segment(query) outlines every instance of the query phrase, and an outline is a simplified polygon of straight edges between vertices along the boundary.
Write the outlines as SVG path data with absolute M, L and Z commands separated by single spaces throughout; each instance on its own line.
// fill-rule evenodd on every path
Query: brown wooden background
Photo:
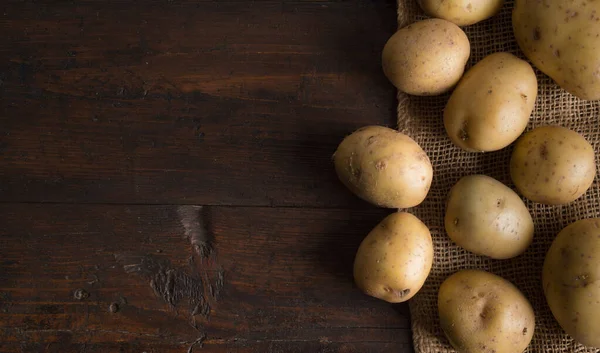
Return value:
M 337 180 L 329 159 L 343 136 L 366 124 L 394 125 L 395 117 L 395 91 L 380 72 L 380 49 L 396 28 L 395 1 L 142 1 L 106 0 L 102 1 L 5 1 L 0 4 L 0 299 L 0 352 L 410 352 L 411 342 L 407 305 L 394 306 L 365 296 L 353 285 L 351 270 L 354 254 L 361 240 L 390 210 L 375 209 L 354 197 Z

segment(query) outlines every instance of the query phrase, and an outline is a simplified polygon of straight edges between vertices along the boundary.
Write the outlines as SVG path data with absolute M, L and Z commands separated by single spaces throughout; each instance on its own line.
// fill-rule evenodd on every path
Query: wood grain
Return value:
M 356 210 L 237 207 L 211 207 L 197 208 L 200 226 L 213 250 L 203 258 L 198 257 L 189 237 L 190 229 L 182 218 L 181 206 L 51 205 L 8 204 L 0 206 L 0 277 L 0 351 L 5 352 L 76 352 L 125 351 L 184 352 L 195 344 L 199 352 L 201 344 L 209 352 L 387 352 L 409 351 L 411 339 L 408 313 L 405 305 L 393 306 L 362 294 L 353 284 L 351 271 L 354 254 L 365 234 L 390 211 L 384 210 L 361 211 Z M 194 313 L 188 289 L 198 285 L 205 294 L 216 277 L 213 273 L 222 273 L 222 285 L 219 293 L 208 299 L 210 305 L 207 314 Z M 144 262 L 150 271 L 166 273 L 172 279 L 166 290 L 174 299 L 169 304 L 160 290 L 160 275 L 150 281 L 139 271 L 128 271 L 126 257 Z
M 354 286 L 351 271 L 354 254 L 363 237 L 391 210 L 376 209 L 355 197 L 337 181 L 330 156 L 343 137 L 364 124 L 395 125 L 395 91 L 381 73 L 380 56 L 383 45 L 396 28 L 395 0 L 309 1 L 84 0 L 80 1 L 4 1 L 0 6 L 0 146 L 0 352 L 148 352 L 182 353 L 201 352 L 314 352 L 379 353 L 412 351 L 408 306 L 391 305 L 366 296 Z
M 394 1 L 217 1 L 113 1 L 64 2 L 8 2 L 0 5 L 0 27 L 5 39 L 0 46 L 0 202 L 19 202 L 236 205 L 362 208 L 367 206 L 339 185 L 329 159 L 342 138 L 360 126 L 371 124 L 393 125 L 395 121 L 394 90 L 381 73 L 380 56 L 383 45 L 396 28 Z

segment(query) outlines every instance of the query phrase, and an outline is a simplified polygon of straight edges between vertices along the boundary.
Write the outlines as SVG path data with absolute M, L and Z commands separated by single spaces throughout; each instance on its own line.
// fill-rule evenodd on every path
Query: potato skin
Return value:
M 382 64 L 385 75 L 398 89 L 408 94 L 425 96 L 441 94 L 451 89 L 457 83 L 464 72 L 464 68 L 470 55 L 470 45 L 466 34 L 457 26 L 451 22 L 439 19 L 427 19 L 407 26 L 396 32 L 388 41 L 383 49 Z
M 600 3 L 596 1 L 576 0 L 566 2 L 560 1 L 546 1 L 516 0 L 512 16 L 514 33 L 520 47 L 524 53 L 536 67 L 549 76 L 561 87 L 575 96 L 587 100 L 600 100 Z
M 433 255 L 433 245 L 430 232 L 426 225 L 411 213 L 397 212 L 386 217 L 370 232 L 360 245 L 355 258 L 354 267 L 354 276 L 356 285 L 366 294 L 392 303 L 397 303 L 406 301 L 413 297 L 422 287 L 432 267 Z
M 336 171 L 340 181 L 359 197 L 377 206 L 391 208 L 408 208 L 420 204 L 426 197 L 432 182 L 433 172 L 431 164 L 427 155 L 417 143 L 408 136 L 390 128 L 379 126 L 368 126 L 357 130 L 342 141 L 333 157 Z
M 447 133 L 454 144 L 467 151 L 494 151 L 504 148 L 513 142 L 522 134 L 526 127 L 534 107 L 538 88 L 536 76 L 531 66 L 526 62 L 509 53 L 495 53 L 486 57 L 476 64 L 465 74 L 452 94 L 444 110 L 444 123 Z
M 563 329 L 578 342 L 591 347 L 600 348 L 600 284 L 600 266 L 600 218 L 577 221 L 564 228 L 557 236 L 553 242 L 545 258 L 542 277 L 544 292 L 549 306 L 554 316 Z
M 532 218 L 527 208 L 519 196 L 512 190 L 500 182 L 488 176 L 482 175 L 472 175 L 461 178 L 451 189 L 448 198 L 445 219 L 445 228 L 450 238 L 458 245 L 476 254 L 488 256 L 495 259 L 508 259 L 522 254 L 532 242 L 534 231 L 534 226 Z
M 441 327 L 452 345 L 458 352 L 463 353 L 484 352 L 489 353 L 515 353 L 524 351 L 532 339 L 535 327 L 535 319 L 533 309 L 524 295 L 510 282 L 496 275 L 481 270 L 462 270 L 452 275 L 443 282 L 438 293 L 438 308 Z
M 595 156 L 592 146 L 579 134 L 566 128 L 557 126 L 543 126 L 528 132 L 522 136 L 516 144 L 511 157 L 510 166 L 510 172 L 512 180 L 520 193 L 527 198 L 535 202 L 552 205 L 557 205 L 570 203 L 584 194 L 592 184 L 596 173 Z
M 418 3 L 425 13 L 432 17 L 436 17 L 450 21 L 459 26 L 466 26 L 474 24 L 489 18 L 498 13 L 504 2 L 503 0 L 418 0 Z

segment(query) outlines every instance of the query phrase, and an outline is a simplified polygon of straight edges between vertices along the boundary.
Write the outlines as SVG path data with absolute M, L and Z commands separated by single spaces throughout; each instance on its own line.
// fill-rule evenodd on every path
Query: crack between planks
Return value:
M 188 351 L 188 353 L 193 352 L 193 347 L 199 345 L 200 349 L 207 336 L 203 332 L 200 337 L 193 341 L 181 340 L 174 336 L 167 336 L 155 334 L 134 332 L 123 330 L 105 330 L 101 329 L 93 330 L 80 330 L 58 329 L 38 329 L 40 330 L 33 329 L 29 330 L 13 329 L 21 334 L 36 333 L 51 333 L 86 334 L 96 334 L 100 333 L 117 334 L 127 335 L 139 337 L 148 337 L 162 340 L 169 339 L 173 343 L 184 345 L 190 344 Z
M 340 343 L 384 343 L 388 342 L 392 343 L 407 344 L 411 343 L 413 341 L 401 342 L 396 341 L 376 340 L 341 340 L 329 339 L 323 340 L 322 338 L 310 339 L 252 339 L 240 338 L 220 339 L 216 338 L 214 339 L 207 339 L 202 341 L 203 344 L 218 344 L 241 343 L 268 343 L 272 342 L 277 343 L 298 343 L 302 342 L 306 343 L 313 342 Z
M 226 204 L 204 203 L 191 203 L 187 204 L 179 203 L 157 202 L 137 203 L 102 202 L 73 202 L 51 201 L 21 201 L 17 202 L 0 200 L 0 205 L 29 205 L 82 206 L 109 206 L 138 207 L 169 207 L 192 206 L 200 206 L 208 208 L 237 208 L 260 209 L 289 209 L 312 210 L 352 211 L 369 212 L 377 212 L 383 209 L 366 209 L 360 205 L 354 207 L 332 206 L 308 205 L 284 205 L 262 204 Z

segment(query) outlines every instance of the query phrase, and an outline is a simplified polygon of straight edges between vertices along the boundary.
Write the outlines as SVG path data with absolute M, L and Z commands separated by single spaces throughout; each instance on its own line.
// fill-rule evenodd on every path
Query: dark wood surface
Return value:
M 384 43 L 396 28 L 394 1 L 105 1 L 11 1 L 0 3 L 0 135 L 0 352 L 411 352 L 409 311 L 406 305 L 391 305 L 362 294 L 352 282 L 352 259 L 361 240 L 390 210 L 376 209 L 357 199 L 337 181 L 330 158 L 343 136 L 367 124 L 395 125 L 395 91 L 381 73 L 380 56 Z

